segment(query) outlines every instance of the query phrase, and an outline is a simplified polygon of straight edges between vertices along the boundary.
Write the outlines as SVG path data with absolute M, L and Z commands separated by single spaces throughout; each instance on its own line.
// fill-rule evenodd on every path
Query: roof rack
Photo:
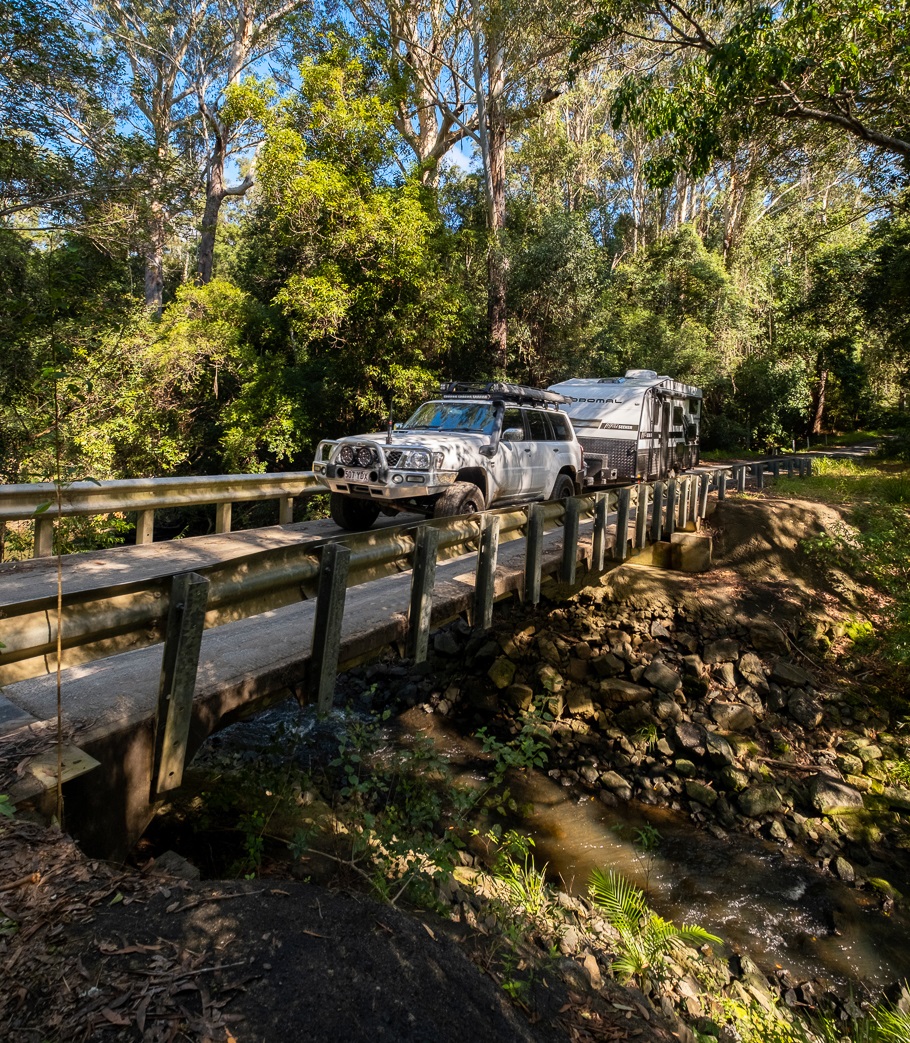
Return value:
M 492 382 L 451 381 L 440 385 L 440 392 L 443 398 L 478 399 L 490 399 L 514 402 L 520 404 L 530 404 L 556 407 L 560 404 L 570 403 L 572 398 L 553 392 L 509 383 Z

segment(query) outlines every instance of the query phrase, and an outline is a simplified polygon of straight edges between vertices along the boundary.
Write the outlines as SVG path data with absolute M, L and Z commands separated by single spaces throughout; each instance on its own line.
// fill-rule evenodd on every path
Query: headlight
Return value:
M 430 467 L 431 461 L 431 454 L 426 451 L 419 451 L 415 450 L 410 453 L 408 462 L 408 466 L 413 469 L 426 469 Z
M 338 454 L 338 461 L 345 465 L 349 465 L 353 463 L 355 455 L 353 447 L 349 445 L 343 445 Z
M 370 466 L 373 461 L 373 451 L 368 447 L 364 446 L 359 448 L 358 449 L 356 455 L 358 465 L 365 468 Z

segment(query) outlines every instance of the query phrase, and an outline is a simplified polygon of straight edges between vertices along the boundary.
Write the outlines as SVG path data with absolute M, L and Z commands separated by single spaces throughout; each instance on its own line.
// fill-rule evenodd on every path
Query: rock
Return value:
M 503 657 L 496 659 L 486 674 L 498 689 L 503 689 L 508 687 L 513 681 L 516 671 L 516 665 L 510 659 Z
M 858 747 L 857 753 L 858 757 L 865 763 L 883 758 L 882 750 L 873 744 Z
M 863 808 L 863 797 L 859 791 L 835 778 L 819 774 L 809 780 L 808 788 L 809 798 L 813 806 L 824 815 L 840 809 Z
M 588 672 L 588 663 L 580 659 L 574 657 L 569 659 L 566 670 L 566 672 L 571 680 L 578 682 L 582 682 L 586 679 Z
M 584 661 L 589 661 L 593 655 L 593 650 L 589 644 L 585 641 L 578 641 L 573 647 L 573 653 L 575 657 Z
M 669 733 L 669 738 L 679 750 L 701 756 L 705 755 L 705 733 L 703 729 L 696 725 L 686 722 L 681 722 L 673 726 Z
M 698 701 L 705 698 L 710 690 L 710 683 L 704 678 L 687 675 L 682 678 L 682 685 L 683 691 L 687 699 Z
M 725 662 L 715 666 L 712 671 L 712 675 L 724 688 L 732 688 L 735 684 L 735 670 L 733 664 L 729 662 Z
M 602 785 L 614 793 L 621 799 L 627 801 L 632 799 L 632 788 L 628 781 L 615 771 L 608 771 L 603 774 L 600 780 Z
M 600 682 L 600 691 L 608 702 L 612 703 L 627 704 L 639 702 L 646 699 L 650 699 L 651 693 L 647 688 L 618 678 L 610 678 Z
M 738 668 L 742 676 L 752 685 L 759 685 L 766 680 L 765 670 L 761 660 L 758 656 L 751 652 L 746 652 L 741 657 L 738 663 Z
M 761 698 L 755 688 L 751 685 L 744 685 L 736 690 L 736 700 L 750 708 L 755 713 L 761 714 L 764 709 Z M 765 691 L 768 691 L 768 685 L 764 684 Z
M 573 688 L 568 693 L 566 697 L 567 705 L 570 713 L 576 716 L 587 718 L 592 718 L 596 716 L 596 711 L 589 692 L 585 689 L 581 688 Z
M 674 763 L 674 768 L 681 777 L 688 778 L 695 774 L 695 766 L 693 762 L 685 758 L 678 758 Z
M 686 792 L 690 799 L 707 806 L 711 806 L 718 800 L 718 795 L 709 785 L 694 779 L 687 779 L 685 786 Z
M 504 697 L 513 708 L 517 710 L 522 711 L 529 709 L 533 703 L 534 694 L 532 688 L 523 684 L 511 684 L 502 693 Z
M 810 729 L 816 728 L 821 722 L 823 717 L 822 708 L 818 702 L 801 689 L 796 689 L 787 701 L 787 708 L 790 716 L 805 728 Z
M 643 678 L 647 683 L 667 693 L 673 693 L 680 685 L 680 675 L 660 659 L 654 659 L 644 671 Z
M 706 755 L 711 764 L 718 766 L 724 766 L 732 764 L 735 759 L 735 754 L 729 742 L 724 738 L 716 733 L 706 732 L 705 741 Z
M 706 667 L 701 657 L 696 654 L 691 654 L 683 657 L 683 661 L 685 672 L 690 675 L 698 677 L 702 677 L 706 672 Z
M 722 700 L 715 700 L 708 706 L 708 711 L 711 717 L 722 730 L 742 732 L 749 730 L 755 726 L 755 719 L 750 709 L 741 704 Z
M 689 653 L 696 653 L 699 645 L 698 639 L 692 634 L 685 631 L 678 631 L 675 636 L 675 643 Z
M 786 659 L 779 659 L 775 664 L 770 676 L 771 680 L 786 687 L 804 687 L 813 683 L 813 679 L 806 671 Z
M 851 863 L 839 855 L 834 858 L 833 865 L 834 871 L 841 880 L 847 883 L 854 883 L 856 875 L 854 868 Z
M 540 682 L 546 691 L 553 693 L 558 693 L 562 688 L 564 684 L 563 678 L 551 665 L 543 664 L 538 668 L 537 675 Z
M 560 665 L 560 654 L 558 649 L 554 642 L 546 637 L 542 636 L 537 638 L 537 645 L 540 657 L 544 661 L 554 666 Z
M 706 664 L 711 665 L 736 662 L 739 657 L 740 649 L 739 642 L 731 638 L 723 638 L 705 645 L 702 658 Z
M 666 694 L 662 694 L 657 697 L 654 702 L 654 708 L 656 716 L 660 720 L 678 721 L 682 719 L 682 709 L 675 700 Z
M 443 631 L 434 635 L 433 644 L 434 651 L 442 655 L 451 656 L 458 655 L 461 651 L 461 645 L 451 633 L 447 631 Z
M 772 822 L 769 828 L 769 834 L 772 839 L 782 842 L 788 839 L 787 831 L 782 821 L 775 818 Z
M 592 660 L 594 670 L 598 677 L 602 678 L 616 676 L 623 673 L 626 665 L 624 661 L 611 652 L 609 652 Z
M 770 622 L 758 622 L 749 627 L 749 643 L 759 652 L 775 654 L 786 654 L 789 647 L 786 635 L 774 624 Z
M 151 872 L 157 875 L 168 876 L 188 880 L 199 880 L 201 876 L 200 870 L 185 858 L 173 850 L 169 850 L 164 852 L 154 860 Z
M 651 622 L 650 633 L 653 638 L 670 638 L 671 635 L 666 623 L 656 620 Z
M 559 941 L 559 949 L 562 954 L 566 956 L 572 956 L 578 951 L 579 943 L 579 935 L 577 930 L 574 926 L 569 925 L 562 935 Z
M 602 988 L 603 984 L 603 979 L 595 956 L 589 952 L 584 955 L 582 965 L 588 977 L 590 988 L 596 991 Z
M 737 799 L 738 806 L 744 815 L 751 818 L 756 818 L 766 814 L 779 812 L 783 806 L 782 798 L 775 786 L 771 785 L 750 786 L 738 794 Z
M 750 782 L 750 777 L 748 773 L 731 765 L 727 765 L 720 773 L 720 778 L 725 788 L 733 791 L 738 792 L 746 788 Z

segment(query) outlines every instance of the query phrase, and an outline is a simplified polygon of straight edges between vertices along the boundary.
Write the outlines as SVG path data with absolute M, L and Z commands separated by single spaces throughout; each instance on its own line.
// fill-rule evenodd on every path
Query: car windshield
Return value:
M 402 424 L 402 429 L 415 429 L 449 431 L 468 431 L 491 434 L 494 426 L 494 415 L 492 407 L 489 403 L 459 402 L 436 401 L 426 403 L 419 408 L 406 423 Z

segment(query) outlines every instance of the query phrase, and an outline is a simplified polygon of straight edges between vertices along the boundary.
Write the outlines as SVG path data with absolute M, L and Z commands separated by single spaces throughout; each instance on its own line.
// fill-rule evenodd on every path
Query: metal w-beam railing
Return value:
M 317 596 L 325 546 L 342 544 L 348 549 L 345 588 L 412 568 L 432 581 L 436 562 L 481 549 L 482 571 L 478 574 L 480 598 L 487 599 L 498 543 L 525 537 L 528 541 L 524 593 L 533 604 L 539 598 L 543 533 L 563 527 L 561 576 L 567 583 L 576 580 L 580 522 L 592 520 L 589 569 L 602 572 L 607 561 L 622 562 L 629 554 L 629 528 L 634 510 L 631 545 L 637 549 L 671 537 L 674 532 L 692 527 L 707 514 L 709 490 L 724 499 L 730 485 L 744 490 L 747 474 L 760 489 L 765 471 L 807 473 L 809 460 L 787 460 L 712 469 L 670 480 L 573 497 L 564 502 L 551 502 L 354 534 L 346 534 L 275 549 L 262 550 L 195 570 L 209 584 L 203 623 L 207 629 Z M 170 604 L 171 576 L 103 585 L 63 595 L 62 645 L 68 665 L 88 661 L 121 651 L 163 641 Z M 50 670 L 57 644 L 56 594 L 4 606 L 0 627 L 0 685 Z M 615 539 L 608 546 L 607 527 L 610 516 L 616 516 Z M 426 590 L 414 615 L 426 619 Z M 408 641 L 415 648 L 425 648 L 425 641 L 417 634 Z M 432 561 L 422 549 L 421 539 L 432 543 Z M 307 474 L 274 478 L 310 479 Z M 433 537 L 420 537 L 425 528 L 433 531 Z M 481 615 L 488 617 L 490 607 L 484 604 Z
M 206 505 L 216 505 L 216 533 L 230 532 L 231 526 L 231 508 L 234 503 L 275 500 L 279 502 L 279 525 L 292 522 L 293 501 L 297 497 L 322 491 L 312 472 L 134 479 L 96 482 L 86 481 L 63 483 L 58 487 L 55 483 L 36 483 L 0 486 L 0 522 L 35 521 L 34 557 L 46 557 L 53 553 L 54 527 L 58 517 L 85 517 L 116 513 L 136 513 L 136 545 L 152 543 L 155 511 L 159 509 Z

